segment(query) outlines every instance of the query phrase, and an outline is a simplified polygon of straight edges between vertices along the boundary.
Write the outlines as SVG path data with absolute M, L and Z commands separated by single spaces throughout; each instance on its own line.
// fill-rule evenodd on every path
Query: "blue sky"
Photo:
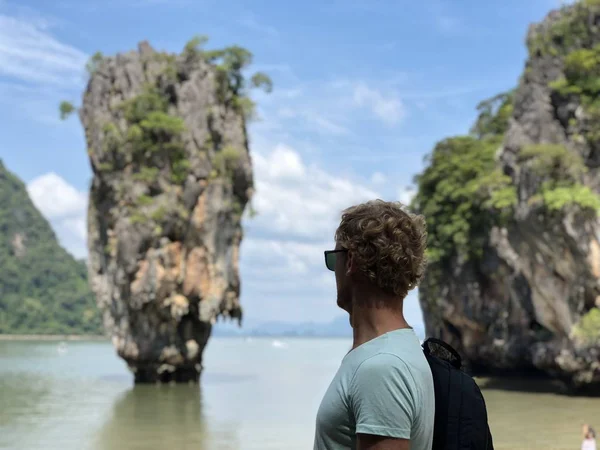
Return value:
M 65 123 L 58 121 L 57 106 L 61 99 L 79 103 L 85 84 L 84 63 L 97 50 L 107 54 L 134 49 L 139 41 L 147 39 L 155 49 L 177 51 L 196 33 L 210 36 L 209 49 L 238 43 L 254 53 L 253 69 L 269 73 L 276 87 L 271 95 L 254 93 L 261 119 L 250 125 L 251 150 L 254 163 L 257 192 L 254 204 L 260 215 L 246 222 L 241 254 L 242 299 L 249 324 L 265 320 L 328 321 L 340 314 L 335 305 L 334 275 L 323 268 L 322 251 L 330 247 L 340 211 L 347 206 L 373 197 L 408 201 L 413 176 L 423 168 L 423 159 L 439 139 L 467 132 L 474 119 L 477 102 L 515 86 L 522 71 L 526 54 L 524 42 L 527 27 L 561 3 L 557 0 L 425 0 L 419 1 L 347 0 L 261 1 L 163 0 L 0 0 L 0 122 L 2 126 L 1 160 L 27 183 L 33 200 L 54 227 L 62 244 L 77 257 L 85 257 L 85 210 L 90 174 L 82 128 L 76 117 Z M 422 320 L 415 291 L 406 300 L 405 311 L 409 321 L 418 326 Z

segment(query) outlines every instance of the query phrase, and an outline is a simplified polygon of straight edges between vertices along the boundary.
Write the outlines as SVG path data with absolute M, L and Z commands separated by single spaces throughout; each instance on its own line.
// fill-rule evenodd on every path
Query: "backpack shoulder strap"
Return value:
M 451 346 L 445 342 L 439 339 L 433 338 L 428 338 L 423 344 L 423 350 L 426 355 L 431 355 L 446 360 L 450 363 L 456 368 L 459 369 L 462 367 L 462 359 L 459 353 Z M 441 355 L 432 353 L 433 347 L 437 346 L 441 347 L 449 353 L 453 358 L 442 357 Z

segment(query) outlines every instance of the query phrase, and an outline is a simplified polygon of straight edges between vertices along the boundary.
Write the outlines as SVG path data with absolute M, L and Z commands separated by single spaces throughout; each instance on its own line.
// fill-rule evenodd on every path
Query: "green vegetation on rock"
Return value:
M 483 239 L 489 235 L 490 226 L 504 224 L 517 200 L 516 189 L 509 177 L 500 172 L 499 165 L 495 160 L 495 153 L 501 144 L 513 113 L 514 90 L 481 102 L 478 106 L 479 115 L 471 131 L 471 136 L 460 136 L 444 140 L 436 145 L 424 172 L 415 179 L 419 189 L 412 206 L 427 217 L 429 236 L 429 260 L 434 263 L 446 261 L 455 256 L 471 259 L 477 258 L 481 252 Z M 550 55 L 563 58 L 565 76 L 550 83 L 550 88 L 566 102 L 578 101 L 582 105 L 585 115 L 585 124 L 579 124 L 575 117 L 569 117 L 569 127 L 575 141 L 580 142 L 582 137 L 591 146 L 600 146 L 600 45 L 594 46 L 593 27 L 589 25 L 590 18 L 600 15 L 600 0 L 580 2 L 563 10 L 561 14 L 538 28 L 529 41 L 532 57 Z M 567 207 L 576 207 L 583 211 L 600 212 L 600 196 L 582 183 L 587 171 L 584 159 L 577 151 L 566 146 L 547 143 L 523 146 L 517 155 L 517 163 L 529 169 L 537 178 L 537 191 L 528 200 L 530 206 L 538 206 L 548 213 L 560 212 Z
M 171 178 L 174 183 L 184 182 L 189 170 L 186 151 L 181 135 L 185 128 L 184 121 L 179 117 L 168 113 L 169 106 L 168 99 L 155 86 L 147 86 L 142 93 L 125 102 L 121 105 L 128 127 L 124 142 L 119 143 L 118 147 L 125 149 L 133 161 L 139 168 L 138 174 L 147 179 L 153 174 L 158 174 L 157 163 L 167 160 Z
M 159 173 L 158 169 L 154 167 L 141 167 L 137 173 L 133 174 L 133 178 L 134 180 L 146 183 L 151 183 L 156 180 Z
M 482 243 L 486 237 L 486 232 L 493 224 L 506 220 L 517 200 L 515 187 L 511 183 L 511 178 L 502 173 L 496 164 L 495 155 L 502 142 L 503 136 L 507 129 L 513 106 L 513 91 L 482 101 L 478 106 L 479 115 L 471 131 L 471 135 L 454 137 L 439 142 L 428 157 L 428 167 L 415 179 L 418 189 L 412 204 L 413 209 L 426 216 L 428 227 L 428 260 L 432 263 L 446 263 L 454 256 L 470 259 L 479 258 L 482 253 Z
M 214 178 L 219 177 L 225 177 L 230 179 L 233 177 L 234 171 L 238 164 L 240 158 L 240 154 L 239 150 L 231 146 L 226 146 L 217 152 L 213 158 L 213 171 L 210 175 Z
M 102 334 L 101 317 L 87 282 L 87 270 L 84 262 L 76 260 L 59 245 L 50 226 L 30 200 L 24 184 L 15 176 L 5 169 L 0 161 L 0 267 L 0 334 Z
M 561 15 L 549 25 L 532 37 L 528 42 L 529 51 L 531 56 L 537 55 L 557 57 L 566 55 L 575 49 L 592 46 L 594 37 L 593 28 L 589 26 L 589 19 L 595 14 L 600 13 L 600 2 L 597 0 L 584 0 L 578 2 L 574 5 L 570 5 L 563 8 Z
M 208 41 L 208 37 L 204 35 L 198 35 L 189 40 L 184 47 L 183 56 L 188 60 L 201 56 L 202 52 L 201 47 Z
M 587 117 L 587 124 L 584 128 L 583 136 L 590 145 L 600 145 L 600 44 L 590 48 L 581 48 L 570 53 L 565 57 L 565 76 L 550 83 L 549 86 L 557 93 L 565 97 L 576 98 L 581 104 Z M 574 119 L 572 126 L 578 125 Z
M 232 46 L 224 49 L 204 52 L 203 56 L 209 62 L 215 65 L 217 72 L 217 96 L 221 102 L 228 103 L 248 119 L 256 118 L 255 105 L 248 95 L 248 88 L 246 80 L 242 72 L 252 61 L 252 53 L 242 47 L 236 46 Z M 262 88 L 265 92 L 270 93 L 273 87 L 271 79 L 265 74 L 261 72 L 257 72 L 250 77 L 250 87 Z
M 103 59 L 103 55 L 102 53 L 98 51 L 90 58 L 86 64 L 86 69 L 87 71 L 90 75 L 94 73 Z
M 519 155 L 519 162 L 525 164 L 529 163 L 535 174 L 546 179 L 542 183 L 538 192 L 528 200 L 530 204 L 542 203 L 549 211 L 559 211 L 568 206 L 577 206 L 582 209 L 600 212 L 600 197 L 589 188 L 579 182 L 587 169 L 581 156 L 562 145 L 552 144 L 538 144 L 523 147 Z
M 482 242 L 486 238 L 485 231 L 511 209 L 516 202 L 516 193 L 509 177 L 501 173 L 495 162 L 495 153 L 501 143 L 501 137 L 495 136 L 481 139 L 471 136 L 461 136 L 447 139 L 437 144 L 429 160 L 429 166 L 415 180 L 418 186 L 418 192 L 413 202 L 413 207 L 427 218 L 429 238 L 428 249 L 428 258 L 430 262 L 445 262 L 457 253 L 466 258 L 476 258 L 481 256 Z
M 573 333 L 574 337 L 584 344 L 591 345 L 596 345 L 600 343 L 600 308 L 593 308 L 588 312 L 587 312 L 573 328 Z
M 509 120 L 512 116 L 513 110 L 514 94 L 514 90 L 508 92 L 502 93 L 490 99 L 485 100 L 478 105 L 477 108 L 479 115 L 474 126 L 473 126 L 470 132 L 480 139 L 490 136 L 496 136 L 503 135 L 508 128 Z
M 71 103 L 66 101 L 62 101 L 59 106 L 60 117 L 62 121 L 63 120 L 67 119 L 75 110 L 75 108 Z

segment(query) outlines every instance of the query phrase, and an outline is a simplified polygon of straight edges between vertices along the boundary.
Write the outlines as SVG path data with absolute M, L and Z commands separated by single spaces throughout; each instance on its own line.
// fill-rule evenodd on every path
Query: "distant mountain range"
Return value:
M 324 323 L 306 322 L 296 322 L 270 321 L 242 326 L 242 327 L 229 323 L 218 322 L 213 329 L 213 336 L 236 336 L 277 337 L 352 337 L 352 329 L 349 323 L 348 317 L 346 315 L 337 317 L 329 322 Z M 422 339 L 425 333 L 423 329 L 415 327 L 416 334 Z

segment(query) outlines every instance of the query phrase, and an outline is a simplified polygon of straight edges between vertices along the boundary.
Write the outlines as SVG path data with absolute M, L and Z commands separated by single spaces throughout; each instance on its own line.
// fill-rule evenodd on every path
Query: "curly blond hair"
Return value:
M 386 293 L 403 299 L 410 290 L 417 286 L 423 276 L 426 265 L 425 253 L 427 237 L 425 217 L 405 211 L 402 203 L 396 202 L 386 202 L 382 200 L 373 200 L 349 208 L 343 211 L 340 224 L 335 233 L 335 241 L 353 254 L 360 272 L 370 281 Z

